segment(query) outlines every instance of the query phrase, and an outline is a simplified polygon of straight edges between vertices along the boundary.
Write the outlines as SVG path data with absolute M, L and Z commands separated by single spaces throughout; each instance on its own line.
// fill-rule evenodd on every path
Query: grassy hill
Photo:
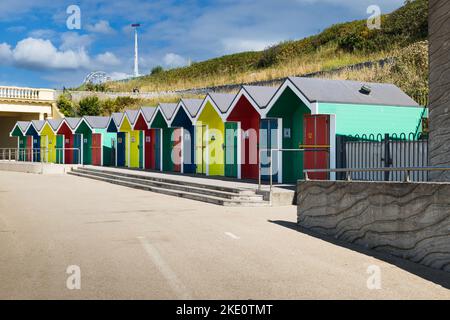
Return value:
M 238 53 L 192 64 L 191 66 L 163 71 L 124 82 L 111 82 L 105 85 L 108 91 L 129 91 L 137 87 L 141 92 L 150 91 L 167 91 L 188 89 L 275 79 L 288 76 L 305 74 L 313 72 L 331 70 L 344 66 L 367 61 L 373 61 L 389 57 L 400 57 L 401 67 L 397 62 L 396 66 L 388 65 L 382 70 L 372 68 L 366 72 L 341 73 L 340 78 L 363 80 L 373 80 L 397 83 L 411 95 L 423 94 L 424 88 L 414 89 L 416 85 L 404 77 L 412 77 L 422 84 L 426 82 L 427 54 L 427 43 L 423 42 L 428 37 L 428 0 L 408 0 L 403 7 L 387 15 L 383 15 L 381 29 L 377 30 L 369 30 L 366 25 L 366 20 L 361 20 L 333 25 L 319 34 L 296 41 L 286 41 L 263 51 Z M 406 61 L 410 58 L 403 53 L 406 47 L 413 56 L 413 61 Z

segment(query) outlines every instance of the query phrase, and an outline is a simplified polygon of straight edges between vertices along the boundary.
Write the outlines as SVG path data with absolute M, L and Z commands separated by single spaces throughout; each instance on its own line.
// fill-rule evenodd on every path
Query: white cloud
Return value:
M 100 21 L 93 25 L 88 25 L 86 26 L 86 30 L 87 30 L 94 33 L 109 34 L 113 34 L 115 31 L 110 25 L 108 21 L 104 20 L 100 20 Z
M 13 52 L 14 63 L 19 66 L 34 69 L 70 69 L 85 68 L 89 66 L 90 60 L 85 50 L 81 49 L 77 51 L 71 50 L 59 50 L 53 45 L 51 41 L 47 40 L 30 38 L 19 41 Z
M 97 55 L 96 58 L 97 63 L 103 66 L 116 66 L 121 64 L 121 62 L 113 53 L 109 52 L 105 52 L 105 53 Z
M 166 65 L 170 67 L 179 67 L 184 66 L 188 64 L 188 60 L 185 58 L 177 54 L 173 53 L 169 53 L 164 56 L 163 60 Z
M 233 39 L 229 38 L 227 39 L 223 39 L 222 41 L 223 47 L 225 52 L 232 52 L 255 51 L 260 51 L 268 47 L 274 43 L 269 41 L 263 40 L 238 39 Z
M 12 52 L 11 47 L 9 44 L 5 43 L 0 43 L 0 64 L 5 64 L 9 62 L 12 58 Z
M 22 68 L 34 70 L 80 70 L 107 69 L 120 65 L 121 61 L 111 52 L 106 52 L 99 54 L 92 58 L 89 55 L 87 51 L 82 45 L 85 41 L 75 42 L 70 45 L 75 49 L 68 49 L 70 43 L 66 43 L 57 49 L 50 40 L 38 39 L 29 37 L 18 42 L 14 49 L 8 43 L 0 43 L 0 63 L 6 65 L 13 65 Z
M 114 81 L 118 80 L 122 80 L 130 78 L 134 77 L 133 76 L 133 75 L 122 72 L 113 72 L 108 74 L 108 76 Z
M 16 33 L 21 33 L 26 31 L 26 27 L 24 26 L 12 26 L 5 29 L 9 32 Z
M 28 33 L 28 36 L 32 38 L 43 38 L 51 40 L 51 39 L 55 38 L 55 37 L 57 33 L 53 30 L 49 29 L 36 29 L 38 30 L 33 30 Z
M 83 50 L 87 48 L 92 44 L 93 40 L 92 36 L 88 35 L 81 35 L 75 32 L 66 32 L 61 35 L 61 41 L 60 50 Z

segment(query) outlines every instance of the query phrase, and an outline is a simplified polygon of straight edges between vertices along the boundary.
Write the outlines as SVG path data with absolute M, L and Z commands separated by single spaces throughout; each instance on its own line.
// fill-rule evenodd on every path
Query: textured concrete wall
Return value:
M 297 186 L 298 224 L 312 231 L 403 258 L 435 268 L 450 272 L 450 184 L 444 183 L 396 183 L 374 182 L 318 181 L 300 181 Z
M 429 52 L 430 58 L 430 77 L 429 81 L 430 89 L 430 111 L 429 115 L 430 123 L 430 166 L 450 166 L 450 1 L 446 0 L 429 0 L 429 38 L 430 48 Z M 450 181 L 450 172 L 444 173 L 432 174 L 431 178 L 436 181 Z

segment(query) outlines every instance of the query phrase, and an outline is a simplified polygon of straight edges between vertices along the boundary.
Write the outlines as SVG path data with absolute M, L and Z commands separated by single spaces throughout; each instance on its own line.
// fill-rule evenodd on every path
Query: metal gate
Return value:
M 387 134 L 383 135 L 365 135 L 352 137 L 348 136 L 337 137 L 337 168 L 363 169 L 368 168 L 376 168 L 393 167 L 397 168 L 410 167 L 424 167 L 428 166 L 428 138 L 412 134 L 391 135 Z M 405 172 L 355 172 L 351 173 L 352 180 L 375 181 L 404 181 L 405 177 Z M 428 173 L 425 171 L 416 172 L 411 173 L 411 181 L 428 181 Z M 345 179 L 344 174 L 338 174 L 337 179 Z

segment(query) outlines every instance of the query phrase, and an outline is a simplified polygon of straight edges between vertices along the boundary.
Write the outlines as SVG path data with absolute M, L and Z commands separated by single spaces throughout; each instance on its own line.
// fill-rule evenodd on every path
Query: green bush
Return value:
M 101 102 L 101 108 L 104 115 L 106 115 L 110 116 L 112 113 L 117 112 L 118 112 L 115 100 L 111 99 L 106 99 Z
M 164 70 L 162 66 L 156 66 L 153 68 L 152 69 L 150 73 L 151 75 L 155 75 L 163 72 Z
M 76 114 L 74 105 L 70 98 L 65 95 L 60 95 L 57 101 L 57 106 L 61 113 L 66 117 L 74 117 Z
M 78 104 L 78 112 L 79 116 L 98 116 L 102 114 L 102 109 L 99 98 L 95 96 L 91 97 L 86 97 L 80 100 Z
M 122 97 L 117 97 L 114 101 L 115 107 L 114 112 L 121 112 L 126 109 L 128 108 L 132 108 L 138 106 L 140 101 L 139 99 L 130 97 L 129 96 L 126 96 Z

